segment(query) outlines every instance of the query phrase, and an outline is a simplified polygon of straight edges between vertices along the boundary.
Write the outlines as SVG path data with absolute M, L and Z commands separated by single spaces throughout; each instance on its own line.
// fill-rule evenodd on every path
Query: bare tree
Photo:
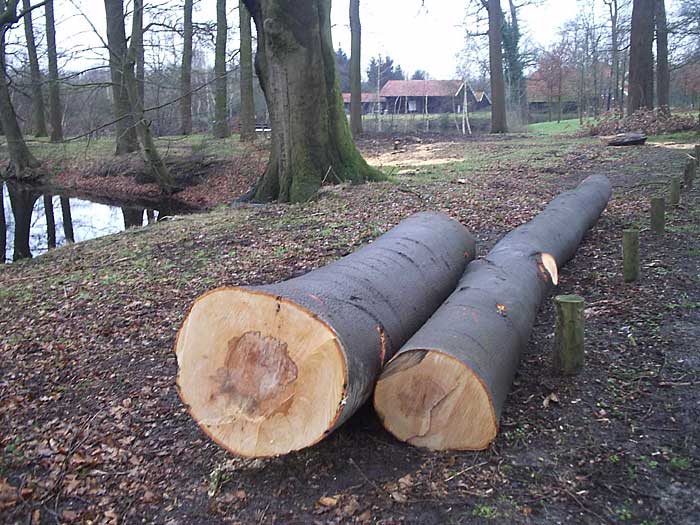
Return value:
M 188 135 L 192 133 L 192 96 L 191 92 L 192 88 L 192 63 L 193 29 L 192 17 L 193 7 L 193 0 L 184 0 L 184 6 L 183 29 L 183 46 L 181 70 L 181 80 L 180 84 L 181 98 L 180 104 L 181 114 L 181 135 Z
M 32 101 L 32 129 L 36 137 L 44 137 L 48 136 L 42 87 L 42 81 L 34 35 L 32 16 L 29 10 L 31 6 L 30 0 L 22 0 L 23 10 L 28 12 L 24 17 L 24 27 L 30 71 Z
M 51 142 L 63 142 L 62 112 L 60 96 L 57 57 L 54 11 L 53 6 L 53 0 L 46 0 L 45 4 L 46 30 L 48 62 L 49 70 L 49 121 L 51 128 L 50 138 Z
M 664 0 L 655 0 L 655 19 L 656 35 L 657 57 L 657 96 L 658 106 L 661 112 L 670 115 L 670 103 L 669 99 L 670 89 L 670 76 L 668 50 L 668 31 L 665 4 Z
M 224 138 L 230 136 L 230 130 L 228 121 L 226 58 L 227 23 L 226 16 L 226 0 L 217 0 L 216 6 L 217 18 L 216 27 L 215 72 L 216 79 L 215 86 L 215 109 L 214 136 L 218 138 Z
M 251 16 L 242 0 L 239 0 L 240 51 L 240 93 L 241 101 L 240 116 L 239 120 L 240 124 L 240 139 L 245 142 L 255 140 L 255 116 L 253 82 L 252 34 L 251 21 Z
M 629 115 L 641 108 L 653 108 L 653 80 L 654 64 L 653 57 L 654 17 L 656 0 L 634 0 L 633 4 L 630 42 L 629 81 L 627 107 Z
M 349 7 L 349 14 L 351 33 L 350 81 L 351 102 L 350 106 L 351 128 L 353 136 L 358 137 L 362 132 L 362 106 L 361 95 L 362 91 L 361 82 L 361 26 L 359 8 L 360 0 L 350 0 Z
M 482 0 L 482 2 L 488 10 L 489 22 L 488 39 L 489 37 L 489 58 L 492 96 L 491 121 L 491 133 L 506 133 L 507 129 L 504 74 L 503 69 L 502 46 L 502 35 L 503 15 L 501 7 L 500 0 Z

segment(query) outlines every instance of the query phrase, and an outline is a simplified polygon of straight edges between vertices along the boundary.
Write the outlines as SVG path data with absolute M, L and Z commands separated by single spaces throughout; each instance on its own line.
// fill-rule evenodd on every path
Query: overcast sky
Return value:
M 464 47 L 466 24 L 474 24 L 465 15 L 468 0 L 362 0 L 360 4 L 362 29 L 362 50 L 363 74 L 371 56 L 390 55 L 408 76 L 418 69 L 426 70 L 433 79 L 455 78 L 457 62 L 456 56 Z M 79 6 L 103 36 L 105 25 L 104 4 L 102 0 L 56 0 L 58 46 L 70 47 L 78 45 L 82 48 L 101 47 L 101 43 L 89 25 L 78 13 L 75 4 Z M 537 45 L 545 46 L 555 40 L 559 29 L 566 21 L 575 17 L 580 5 L 579 0 L 544 0 L 540 6 L 523 8 L 520 13 L 522 30 Z M 350 33 L 348 23 L 348 0 L 333 0 L 332 20 L 334 47 L 341 47 L 350 55 Z M 215 20 L 215 0 L 201 0 L 194 15 L 195 22 Z M 238 23 L 237 0 L 229 0 L 229 26 L 236 27 Z M 74 71 L 88 60 L 84 59 L 66 65 Z M 40 9 L 34 16 L 37 26 L 41 25 L 44 11 Z M 605 17 L 602 0 L 597 0 L 599 17 Z M 23 39 L 22 28 L 18 27 L 14 32 L 17 39 Z M 238 43 L 236 38 L 228 43 L 231 50 L 237 48 Z M 97 57 L 97 53 L 83 55 Z M 502 0 L 504 9 L 508 3 Z

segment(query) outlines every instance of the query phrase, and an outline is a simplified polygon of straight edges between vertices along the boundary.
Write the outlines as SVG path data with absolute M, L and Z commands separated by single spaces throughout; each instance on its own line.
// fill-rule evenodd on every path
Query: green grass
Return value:
M 676 143 L 695 144 L 700 143 L 700 132 L 694 131 L 682 131 L 678 132 L 663 134 L 649 137 L 648 142 L 661 143 L 671 142 Z
M 570 134 L 581 130 L 582 128 L 578 118 L 573 119 L 563 120 L 559 122 L 554 121 L 550 122 L 543 122 L 529 125 L 527 130 L 531 133 L 545 135 Z

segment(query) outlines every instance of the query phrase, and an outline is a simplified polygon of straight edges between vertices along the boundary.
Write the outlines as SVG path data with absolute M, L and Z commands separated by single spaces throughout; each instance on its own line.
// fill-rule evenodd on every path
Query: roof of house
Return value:
M 489 96 L 483 91 L 475 91 L 474 94 L 476 101 L 480 103 L 483 101 L 491 105 L 491 101 Z
M 386 97 L 451 97 L 459 95 L 464 84 L 462 80 L 389 80 L 380 91 L 381 96 Z
M 376 93 L 368 93 L 361 93 L 361 103 L 368 103 L 385 102 L 386 100 L 385 98 L 380 96 L 378 97 Z M 351 93 L 343 93 L 342 95 L 344 103 L 350 104 L 351 100 Z

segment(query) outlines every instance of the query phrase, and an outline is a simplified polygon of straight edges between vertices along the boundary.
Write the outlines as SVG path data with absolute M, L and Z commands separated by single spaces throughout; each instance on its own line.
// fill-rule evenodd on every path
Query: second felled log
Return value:
M 429 317 L 454 288 L 468 261 L 475 256 L 475 240 L 461 224 L 440 213 L 420 213 L 408 218 L 363 249 L 306 275 L 273 285 L 216 289 L 196 299 L 177 337 L 175 349 L 179 367 L 177 382 L 180 395 L 196 422 L 216 443 L 237 454 L 252 457 L 280 455 L 315 444 L 340 425 L 368 399 L 382 366 Z
M 584 234 L 597 220 L 610 198 L 612 186 L 604 176 L 592 176 L 583 181 L 576 189 L 559 195 L 534 219 L 506 235 L 485 258 L 470 263 L 455 291 L 420 330 L 407 342 L 383 370 L 374 393 L 374 406 L 384 426 L 399 439 L 414 445 L 436 450 L 453 449 L 484 449 L 496 437 L 501 411 L 518 365 L 521 349 L 526 345 L 539 307 L 552 281 L 556 282 L 557 268 L 572 258 Z

